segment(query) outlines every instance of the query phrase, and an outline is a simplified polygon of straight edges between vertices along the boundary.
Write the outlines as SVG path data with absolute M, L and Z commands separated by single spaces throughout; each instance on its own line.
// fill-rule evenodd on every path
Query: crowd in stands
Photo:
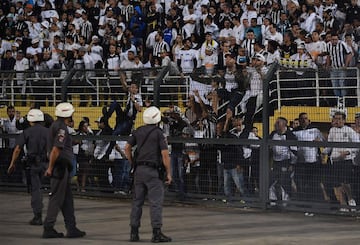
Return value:
M 16 80 L 19 87 L 18 92 L 24 100 L 27 94 L 26 77 L 20 72 L 25 70 L 47 71 L 57 68 L 69 69 L 73 68 L 100 69 L 105 68 L 109 81 L 104 87 L 109 94 L 119 93 L 119 69 L 123 69 L 166 66 L 170 64 L 176 66 L 178 71 L 184 74 L 191 74 L 196 71 L 212 75 L 217 74 L 226 81 L 219 85 L 233 95 L 242 94 L 233 99 L 234 104 L 240 103 L 243 95 L 247 93 L 244 103 L 249 99 L 249 89 L 251 98 L 258 94 L 262 86 L 256 86 L 255 91 L 242 73 L 257 64 L 252 59 L 257 56 L 267 66 L 277 61 L 285 66 L 317 68 L 339 68 L 356 66 L 359 59 L 359 45 L 360 35 L 359 4 L 357 0 L 344 1 L 326 0 L 322 2 L 318 0 L 299 1 L 295 0 L 248 0 L 244 1 L 226 0 L 203 0 L 169 1 L 147 0 L 132 1 L 128 0 L 81 0 L 77 1 L 63 0 L 3 0 L 0 5 L 0 44 L 1 70 L 17 70 Z M 331 83 L 334 89 L 333 94 L 340 97 L 347 95 L 345 76 L 347 71 L 331 69 Z M 6 94 L 6 86 L 9 81 L 5 74 L 2 78 L 2 95 Z M 299 81 L 295 86 L 312 88 L 312 82 Z M 134 74 L 128 72 L 120 77 L 128 81 L 133 79 Z M 83 79 L 89 84 L 94 73 L 89 72 Z M 40 79 L 36 83 L 42 83 L 49 74 L 39 73 Z M 295 76 L 306 76 L 310 74 L 298 71 Z M 313 95 L 311 89 L 304 89 L 308 96 Z M 256 72 L 250 76 L 263 76 L 263 72 Z

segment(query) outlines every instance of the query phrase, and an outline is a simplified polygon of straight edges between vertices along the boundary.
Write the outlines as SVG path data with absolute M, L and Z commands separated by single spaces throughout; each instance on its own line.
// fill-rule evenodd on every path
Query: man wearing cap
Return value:
M 49 200 L 47 214 L 44 223 L 44 231 L 42 237 L 45 238 L 59 238 L 63 237 L 63 233 L 57 232 L 54 227 L 59 212 L 61 209 L 63 215 L 68 238 L 82 237 L 87 234 L 76 227 L 76 222 L 74 212 L 74 206 L 71 185 L 71 179 L 70 174 L 72 167 L 72 160 L 74 159 L 71 136 L 69 135 L 68 128 L 72 120 L 72 116 L 75 110 L 73 106 L 70 103 L 64 102 L 56 105 L 55 113 L 57 120 L 51 125 L 49 135 L 49 165 L 44 175 L 51 177 L 50 184 L 51 191 L 49 194 Z
M 132 165 L 134 169 L 134 192 L 132 208 L 130 218 L 130 224 L 131 228 L 130 241 L 135 242 L 140 240 L 139 235 L 139 230 L 142 213 L 142 207 L 144 203 L 146 194 L 150 203 L 151 224 L 153 229 L 153 234 L 151 242 L 155 243 L 162 242 L 171 242 L 171 238 L 166 236 L 161 232 L 162 222 L 162 208 L 164 196 L 164 188 L 162 178 L 163 172 L 158 170 L 165 167 L 166 175 L 166 184 L 170 184 L 172 180 L 171 173 L 170 159 L 167 142 L 162 131 L 157 125 L 161 120 L 161 113 L 159 109 L 155 107 L 148 107 L 143 114 L 143 120 L 146 125 L 137 129 L 130 137 L 125 147 L 125 155 Z M 132 148 L 137 145 L 137 156 L 135 160 L 132 155 Z
M 43 112 L 37 109 L 31 109 L 27 115 L 27 120 L 30 124 L 31 127 L 25 129 L 21 135 L 16 140 L 16 145 L 13 152 L 11 162 L 8 170 L 8 174 L 12 174 L 15 170 L 16 166 L 16 162 L 24 146 L 26 145 L 27 152 L 26 159 L 26 171 L 28 186 L 31 192 L 31 204 L 34 215 L 33 219 L 29 223 L 32 225 L 42 225 L 42 213 L 43 205 L 42 200 L 41 181 L 46 168 L 47 156 L 47 147 L 48 129 L 43 126 L 41 122 L 45 121 Z
M 29 60 L 30 59 L 35 55 L 37 54 L 41 54 L 42 52 L 41 48 L 39 46 L 39 42 L 40 42 L 39 38 L 33 38 L 31 41 L 31 46 L 26 49 L 26 56 Z

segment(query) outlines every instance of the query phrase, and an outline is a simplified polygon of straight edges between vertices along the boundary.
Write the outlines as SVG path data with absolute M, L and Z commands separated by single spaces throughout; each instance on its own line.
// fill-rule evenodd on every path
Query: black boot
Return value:
M 140 240 L 139 235 L 139 231 L 138 227 L 131 227 L 130 241 L 132 242 L 136 242 Z
M 68 238 L 75 238 L 84 237 L 86 234 L 86 232 L 82 231 L 75 227 L 73 228 L 68 230 L 66 236 Z
M 155 243 L 166 242 L 171 242 L 172 240 L 171 238 L 166 236 L 162 233 L 160 228 L 154 228 L 153 231 L 153 236 L 151 242 Z
M 60 233 L 56 231 L 53 227 L 50 228 L 44 227 L 44 231 L 42 237 L 45 238 L 61 238 L 65 235 L 62 233 Z
M 36 214 L 35 214 L 32 220 L 30 220 L 29 224 L 32 225 L 40 225 L 44 224 L 42 222 L 42 214 L 40 213 Z

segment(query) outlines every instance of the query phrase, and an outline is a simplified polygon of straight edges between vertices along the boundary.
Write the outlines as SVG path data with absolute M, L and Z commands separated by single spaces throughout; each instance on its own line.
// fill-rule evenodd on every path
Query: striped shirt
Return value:
M 168 44 L 164 41 L 160 41 L 162 42 L 155 42 L 155 44 L 153 50 L 153 56 L 156 57 L 160 57 L 160 54 L 162 50 L 166 50 L 166 52 L 170 52 L 170 48 Z
M 345 66 L 346 65 L 345 61 L 346 59 L 346 55 L 352 54 L 351 53 L 351 51 L 347 45 L 342 41 L 337 41 L 339 42 L 335 45 L 332 45 L 332 43 L 330 41 L 327 45 L 327 51 L 329 54 L 331 60 L 331 64 L 333 68 L 340 68 Z
M 270 12 L 270 16 L 272 23 L 277 24 L 280 22 L 281 10 L 276 10 L 278 11 L 271 10 Z
M 255 39 L 245 39 L 242 44 L 242 47 L 246 49 L 246 56 L 250 58 L 254 56 L 255 52 L 254 49 L 254 45 L 256 41 Z
M 125 23 L 129 23 L 131 17 L 134 13 L 134 9 L 133 5 L 132 5 L 128 4 L 130 5 L 124 6 L 124 5 L 120 7 L 121 13 L 120 11 L 122 17 L 124 17 L 124 21 Z
M 89 43 L 91 40 L 93 29 L 93 28 L 92 24 L 88 21 L 84 22 L 80 25 L 80 35 L 85 37 L 86 43 Z

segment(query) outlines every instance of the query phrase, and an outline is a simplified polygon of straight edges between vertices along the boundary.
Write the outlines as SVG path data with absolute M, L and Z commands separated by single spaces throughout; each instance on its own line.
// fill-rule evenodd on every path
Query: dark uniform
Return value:
M 57 216 L 60 210 L 62 211 L 64 218 L 65 226 L 67 230 L 67 237 L 80 237 L 85 235 L 85 232 L 79 231 L 76 227 L 76 222 L 74 212 L 73 196 L 71 189 L 71 178 L 70 173 L 72 166 L 73 155 L 72 144 L 72 140 L 69 134 L 67 127 L 63 118 L 59 118 L 54 122 L 50 128 L 50 134 L 49 141 L 50 151 L 53 147 L 57 147 L 61 149 L 60 153 L 57 159 L 56 159 L 50 182 L 51 191 L 49 194 L 49 200 L 47 214 L 44 223 L 44 231 L 43 238 L 51 238 L 62 237 L 63 233 L 57 233 L 53 228 L 55 224 Z
M 140 222 L 142 213 L 142 207 L 144 203 L 147 194 L 150 204 L 150 210 L 151 224 L 154 230 L 155 235 L 155 231 L 159 231 L 162 226 L 162 207 L 164 196 L 164 188 L 162 180 L 159 177 L 158 167 L 161 166 L 160 151 L 168 149 L 168 145 L 161 129 L 154 125 L 147 125 L 137 129 L 133 134 L 128 141 L 128 144 L 132 146 L 139 145 L 141 146 L 136 161 L 136 170 L 134 176 L 134 192 L 132 208 L 130 219 L 130 224 L 132 228 L 137 230 L 140 226 Z M 167 241 L 171 241 L 172 240 L 165 236 L 161 238 Z M 143 142 L 148 134 L 149 134 L 145 142 Z
M 43 176 L 46 168 L 47 156 L 47 149 L 48 129 L 37 123 L 33 126 L 25 129 L 21 135 L 17 139 L 16 145 L 22 148 L 26 144 L 27 154 L 27 167 L 30 167 L 31 199 L 31 204 L 35 217 L 29 224 L 36 225 L 42 225 L 41 217 L 43 206 L 42 200 L 41 185 L 42 176 Z

